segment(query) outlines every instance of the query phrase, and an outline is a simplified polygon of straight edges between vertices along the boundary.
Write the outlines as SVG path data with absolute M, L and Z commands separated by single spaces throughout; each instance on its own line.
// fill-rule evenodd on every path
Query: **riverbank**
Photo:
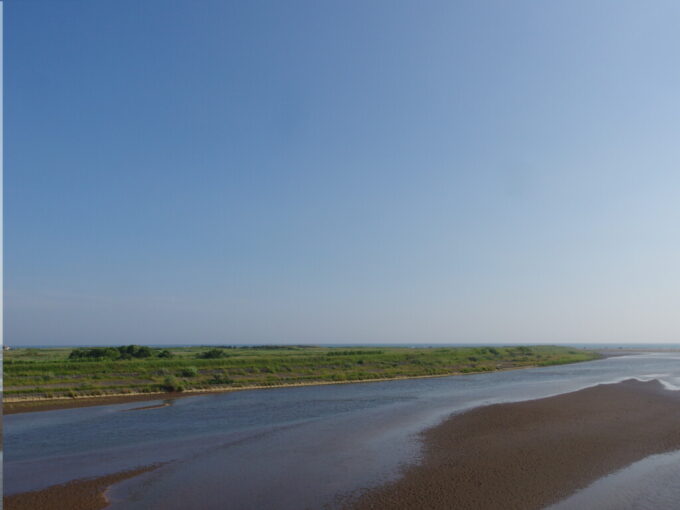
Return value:
M 458 508 L 486 510 L 496 508 L 524 510 L 539 509 L 563 499 L 577 490 L 610 473 L 651 455 L 680 448 L 680 394 L 663 389 L 658 381 L 644 382 L 631 380 L 616 384 L 601 385 L 576 392 L 538 400 L 481 407 L 453 417 L 424 433 L 424 456 L 421 464 L 407 468 L 398 481 L 365 493 L 347 507 L 354 510 L 383 509 L 445 509 Z
M 110 504 L 106 497 L 106 490 L 112 485 L 157 468 L 158 466 L 154 465 L 121 472 L 96 478 L 74 481 L 46 488 L 42 490 L 7 496 L 3 497 L 4 510 L 101 510 Z
M 169 393 L 212 392 L 230 390 L 386 380 L 401 378 L 443 376 L 461 373 L 487 373 L 512 368 L 555 365 L 591 360 L 602 357 L 593 351 L 559 346 L 450 347 L 352 347 L 284 346 L 218 347 L 200 346 L 162 349 L 143 346 L 130 345 L 104 348 L 13 349 L 6 352 L 3 362 L 4 401 L 13 407 L 36 408 L 37 404 L 14 406 L 14 402 L 93 402 L 109 402 L 116 399 L 148 395 L 152 398 Z
M 337 381 L 317 381 L 301 383 L 292 383 L 272 385 L 254 385 L 235 387 L 213 387 L 205 389 L 189 389 L 182 392 L 162 392 L 126 393 L 92 396 L 88 395 L 69 397 L 36 398 L 34 399 L 5 397 L 3 403 L 3 413 L 7 415 L 22 413 L 86 407 L 158 400 L 171 400 L 179 398 L 201 395 L 233 392 L 238 391 L 315 386 L 346 384 L 354 384 L 416 379 L 429 379 L 447 377 L 473 375 L 472 373 L 454 372 L 444 374 L 413 376 L 401 376 L 355 380 Z M 519 370 L 538 367 L 538 365 L 525 365 L 525 366 L 497 369 L 496 372 Z

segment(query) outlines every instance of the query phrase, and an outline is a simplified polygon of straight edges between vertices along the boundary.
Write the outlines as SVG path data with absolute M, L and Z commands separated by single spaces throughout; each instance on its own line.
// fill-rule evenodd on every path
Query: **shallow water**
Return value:
M 334 502 L 337 496 L 381 483 L 397 475 L 399 466 L 417 459 L 421 449 L 416 434 L 454 412 L 485 404 L 538 398 L 573 391 L 600 383 L 616 382 L 633 377 L 643 380 L 660 379 L 670 390 L 680 387 L 680 354 L 663 353 L 612 358 L 579 364 L 466 376 L 342 385 L 259 390 L 182 398 L 165 407 L 129 412 L 123 410 L 164 402 L 133 403 L 5 416 L 5 489 L 8 494 L 36 489 L 78 478 L 101 475 L 155 462 L 172 461 L 159 469 L 116 485 L 108 492 L 114 509 L 194 508 L 217 509 L 282 509 L 319 508 Z M 680 502 L 680 484 L 674 483 L 674 498 Z
M 546 510 L 645 510 L 676 509 L 680 507 L 680 451 L 650 456 L 619 471 L 611 474 L 595 482 L 588 487 L 578 492 L 560 503 L 551 506 Z

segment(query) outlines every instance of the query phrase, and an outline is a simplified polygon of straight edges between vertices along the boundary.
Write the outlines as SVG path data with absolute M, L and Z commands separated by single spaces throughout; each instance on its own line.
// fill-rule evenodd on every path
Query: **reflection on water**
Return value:
M 453 412 L 484 404 L 532 399 L 576 390 L 592 385 L 635 377 L 642 380 L 659 379 L 672 389 L 680 379 L 680 356 L 668 353 L 619 357 L 579 364 L 458 377 L 249 391 L 182 398 L 167 407 L 162 400 L 144 403 L 147 409 L 136 412 L 119 412 L 140 407 L 139 402 L 106 406 L 13 415 L 5 417 L 5 488 L 8 494 L 35 489 L 87 476 L 96 476 L 164 461 L 173 461 L 159 469 L 115 486 L 110 492 L 113 509 L 225 508 L 225 497 L 231 508 L 285 509 L 320 508 L 339 494 L 380 483 L 396 475 L 400 463 L 412 461 L 419 456 L 418 432 Z
M 556 505 L 551 506 L 548 510 L 650 510 L 677 509 L 680 505 L 680 450 L 675 452 L 650 456 L 624 469 L 603 478 Z

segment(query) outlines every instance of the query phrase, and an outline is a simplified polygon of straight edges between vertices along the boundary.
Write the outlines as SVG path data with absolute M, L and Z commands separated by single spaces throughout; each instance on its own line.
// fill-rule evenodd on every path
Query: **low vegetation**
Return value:
M 71 351 L 68 358 L 70 360 L 88 360 L 92 361 L 109 360 L 120 360 L 141 359 L 153 357 L 164 358 L 171 358 L 172 354 L 168 349 L 152 349 L 146 346 L 130 345 L 126 346 L 97 348 L 76 348 Z
M 405 377 L 477 373 L 532 366 L 544 366 L 596 359 L 598 355 L 591 351 L 556 346 L 403 348 L 399 347 L 371 348 L 338 348 L 307 346 L 191 347 L 160 349 L 143 346 L 129 345 L 103 348 L 15 349 L 4 352 L 4 388 L 6 397 L 39 398 L 89 396 L 126 393 L 175 392 L 193 389 L 229 388 L 351 381 Z

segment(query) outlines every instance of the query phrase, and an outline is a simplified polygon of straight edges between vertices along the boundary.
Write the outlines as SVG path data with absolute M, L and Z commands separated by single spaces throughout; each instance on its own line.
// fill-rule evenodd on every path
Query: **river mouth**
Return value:
M 656 354 L 618 357 L 570 365 L 459 377 L 316 387 L 288 388 L 178 398 L 172 405 L 135 412 L 119 412 L 141 406 L 131 403 L 5 416 L 5 488 L 8 494 L 35 490 L 76 479 L 101 476 L 143 465 L 173 461 L 158 470 L 118 484 L 109 491 L 113 508 L 191 508 L 193 495 L 185 487 L 194 487 L 209 495 L 202 498 L 202 508 L 219 508 L 227 494 L 236 508 L 318 508 L 336 501 L 338 495 L 380 485 L 397 478 L 403 466 L 418 462 L 422 457 L 421 431 L 441 422 L 452 413 L 484 405 L 541 398 L 574 391 L 594 385 L 638 377 L 671 381 L 680 375 L 678 355 Z M 147 403 L 160 406 L 162 400 Z

